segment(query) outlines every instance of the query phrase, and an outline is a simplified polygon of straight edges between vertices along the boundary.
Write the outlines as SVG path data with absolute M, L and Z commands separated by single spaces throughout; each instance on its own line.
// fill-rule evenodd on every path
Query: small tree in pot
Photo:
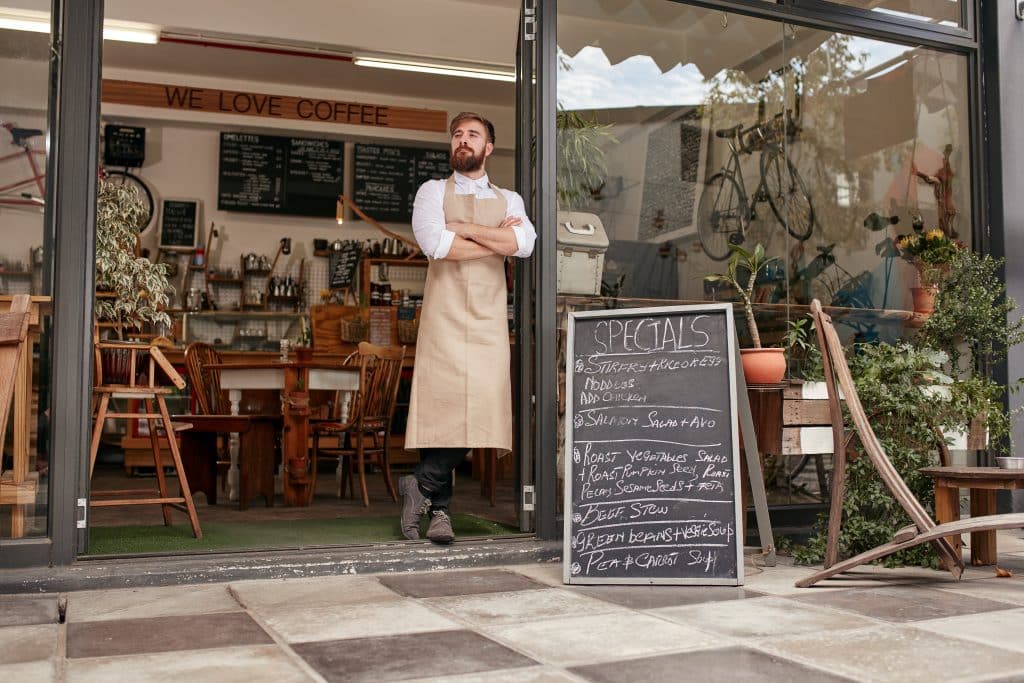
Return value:
M 758 244 L 751 250 L 746 250 L 741 245 L 729 244 L 730 253 L 725 273 L 706 275 L 705 281 L 714 283 L 723 282 L 730 284 L 741 297 L 746 321 L 752 340 L 753 348 L 741 349 L 744 374 L 748 384 L 772 384 L 781 382 L 785 374 L 786 364 L 783 348 L 763 348 L 753 309 L 754 290 L 758 276 L 779 259 L 775 257 L 767 257 L 763 244 Z
M 168 304 L 170 290 L 166 264 L 152 262 L 137 254 L 138 227 L 146 210 L 135 186 L 117 184 L 101 179 L 99 185 L 96 231 L 96 288 L 95 319 L 114 322 L 118 338 L 123 340 L 125 328 L 141 329 L 145 323 L 170 325 L 170 318 L 162 309 Z

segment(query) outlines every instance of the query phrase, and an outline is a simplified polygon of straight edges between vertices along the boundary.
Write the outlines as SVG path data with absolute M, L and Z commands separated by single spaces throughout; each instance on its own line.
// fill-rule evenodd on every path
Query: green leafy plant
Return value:
M 706 275 L 704 280 L 711 283 L 724 282 L 733 286 L 741 298 L 748 327 L 751 335 L 754 348 L 762 348 L 761 341 L 753 310 L 754 291 L 758 275 L 779 259 L 766 256 L 764 245 L 759 243 L 751 250 L 746 250 L 741 245 L 729 244 L 730 253 L 725 273 Z
M 809 314 L 800 318 L 789 320 L 783 343 L 790 371 L 789 376 L 802 379 L 821 378 L 821 357 L 814 332 L 813 319 Z
M 916 267 L 920 275 L 923 286 L 934 286 L 939 284 L 947 277 L 953 261 L 962 252 L 968 251 L 961 242 L 950 239 L 942 230 L 934 229 L 926 232 L 898 236 L 894 244 L 899 255 Z
M 593 191 L 605 182 L 607 171 L 606 157 L 601 144 L 618 142 L 611 132 L 612 124 L 600 124 L 595 118 L 589 118 L 576 111 L 559 110 L 556 114 L 557 144 L 556 167 L 556 192 L 560 206 L 570 207 L 584 204 Z
M 95 302 L 95 315 L 97 319 L 115 322 L 118 338 L 123 338 L 125 328 L 141 329 L 145 323 L 170 325 L 170 318 L 162 309 L 168 304 L 170 288 L 167 277 L 167 266 L 136 255 L 138 228 L 146 209 L 135 187 L 100 180 L 98 191 L 95 264 L 98 295 Z

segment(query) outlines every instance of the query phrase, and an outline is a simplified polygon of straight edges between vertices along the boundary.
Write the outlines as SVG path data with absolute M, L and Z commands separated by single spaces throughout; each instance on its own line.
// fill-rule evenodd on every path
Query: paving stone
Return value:
M 510 571 L 526 576 L 536 581 L 552 586 L 559 586 L 564 585 L 563 570 L 563 566 L 561 562 L 548 562 L 546 563 L 538 563 L 506 566 L 504 569 Z
M 108 657 L 72 660 L 68 661 L 65 679 L 70 683 L 109 683 L 117 681 L 130 681 L 134 683 L 165 683 L 195 681 L 215 681 L 219 683 L 252 683 L 256 681 L 272 681 L 276 683 L 308 683 L 315 680 L 284 652 L 275 646 L 252 646 L 197 651 L 186 653 L 165 653 L 118 657 Z
M 883 587 L 897 585 L 909 585 L 938 584 L 951 582 L 951 576 L 946 572 L 913 568 L 889 569 L 874 566 L 860 567 L 854 572 L 845 573 L 822 581 L 810 588 L 797 588 L 794 583 L 809 576 L 820 569 L 819 567 L 797 567 L 780 565 L 776 567 L 768 567 L 746 574 L 744 587 L 750 590 L 766 594 L 779 595 L 804 595 L 847 590 L 857 588 Z
M 51 683 L 57 680 L 55 660 L 43 660 L 33 662 L 5 665 L 0 665 L 0 681 L 15 683 Z
M 346 575 L 303 579 L 270 580 L 237 582 L 230 584 L 230 589 L 245 608 L 263 611 L 278 608 L 326 607 L 337 605 L 350 605 L 368 602 L 378 602 L 401 599 L 400 595 L 382 585 L 375 577 Z
M 396 592 L 410 597 L 423 598 L 538 589 L 546 586 L 518 573 L 500 569 L 482 569 L 461 571 L 445 571 L 384 575 L 379 577 L 380 583 Z
M 864 628 L 878 623 L 866 618 L 838 611 L 801 604 L 790 599 L 778 597 L 766 597 L 746 600 L 678 607 L 672 607 L 652 610 L 650 614 L 684 624 L 697 624 L 703 630 L 709 630 L 737 638 L 753 638 L 790 635 L 833 630 Z
M 272 612 L 264 611 L 259 612 L 269 627 L 289 642 L 302 642 L 414 633 L 419 632 L 447 630 L 460 628 L 457 623 L 412 600 L 400 599 L 391 601 L 316 608 L 311 607 L 294 609 L 279 607 Z
M 75 622 L 120 619 L 132 619 L 238 611 L 242 609 L 223 584 L 172 586 L 74 592 L 68 596 L 67 619 L 69 623 Z
M 56 655 L 59 635 L 59 627 L 54 623 L 44 625 L 14 626 L 0 628 L 0 665 L 17 664 L 50 659 Z
M 672 606 L 745 599 L 764 595 L 741 587 L 721 586 L 617 586 L 573 586 L 572 590 L 586 596 L 602 600 L 634 609 L 649 609 Z
M 988 645 L 1024 652 L 1024 609 L 1014 609 L 915 622 L 914 626 L 932 632 L 974 641 Z
M 455 630 L 424 633 L 295 644 L 292 648 L 329 682 L 374 683 L 385 680 L 402 680 L 418 678 L 435 679 L 440 676 L 508 669 L 536 665 L 534 661 L 481 635 L 466 630 Z
M 985 573 L 986 578 L 980 578 L 976 567 L 973 578 L 965 578 L 959 582 L 937 587 L 944 591 L 955 594 L 1008 603 L 1018 606 L 1024 606 L 1024 579 L 1015 576 L 1011 578 L 993 578 L 995 569 Z
M 851 680 L 801 665 L 795 662 L 743 647 L 727 648 L 666 655 L 578 667 L 570 670 L 586 680 L 601 683 L 618 683 L 622 681 L 666 681 L 699 680 L 703 683 L 758 683 L 775 680 L 791 683 L 838 683 Z
M 1004 676 L 1024 671 L 1024 654 L 932 633 L 907 625 L 881 625 L 855 631 L 830 632 L 762 641 L 756 645 L 759 649 L 837 674 L 860 680 L 906 683 L 960 680 L 986 680 L 998 676 Z
M 584 679 L 563 671 L 549 667 L 538 666 L 451 676 L 410 679 L 406 683 L 561 683 L 579 683 Z
M 58 623 L 57 595 L 38 596 L 18 596 L 0 596 L 0 627 Z
M 444 612 L 449 612 L 473 625 L 502 624 L 539 620 L 569 615 L 580 616 L 617 611 L 621 607 L 583 596 L 569 590 L 548 588 L 538 590 L 480 594 L 467 596 L 452 596 L 423 600 L 425 604 Z
M 268 644 L 274 642 L 251 617 L 244 613 L 216 613 L 204 615 L 159 617 L 147 619 L 129 619 L 71 623 L 67 628 L 67 658 L 75 658 L 139 654 L 183 650 L 193 650 L 242 645 Z
M 895 622 L 905 622 L 1014 608 L 1012 604 L 952 593 L 948 591 L 911 586 L 897 586 L 895 587 L 867 588 L 817 595 L 806 595 L 794 597 L 798 601 L 821 606 L 828 606 L 855 612 L 878 619 Z
M 728 639 L 643 614 L 628 612 L 615 612 L 610 614 L 544 620 L 494 627 L 483 627 L 483 631 L 542 662 L 560 666 L 582 665 L 597 662 L 696 649 L 705 649 L 722 646 Z

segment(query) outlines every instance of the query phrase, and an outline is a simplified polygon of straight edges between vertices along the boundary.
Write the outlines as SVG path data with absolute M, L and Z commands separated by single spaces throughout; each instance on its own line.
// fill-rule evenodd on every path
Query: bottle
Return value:
M 195 252 L 193 260 L 195 266 L 203 266 L 205 261 L 205 247 L 198 247 Z

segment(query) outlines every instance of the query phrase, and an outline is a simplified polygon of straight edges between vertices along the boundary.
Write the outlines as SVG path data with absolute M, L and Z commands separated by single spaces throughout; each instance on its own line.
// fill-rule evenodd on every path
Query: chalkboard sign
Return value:
M 730 303 L 571 313 L 568 337 L 569 365 L 567 369 L 565 525 L 564 576 L 566 583 L 699 584 L 740 585 L 743 579 L 737 412 L 734 322 Z
M 445 178 L 451 174 L 448 150 L 404 147 L 369 144 L 356 144 L 354 152 L 354 177 L 353 196 L 355 204 L 369 216 L 380 222 L 410 223 L 415 195 L 420 185 L 427 180 Z
M 343 189 L 344 144 L 339 141 L 222 132 L 220 138 L 220 153 L 218 183 L 218 210 L 328 217 L 335 217 L 336 202 Z
M 200 218 L 200 199 L 185 199 L 163 198 L 161 210 L 159 246 L 164 249 L 177 249 L 186 250 L 195 248 L 197 243 L 197 230 Z
M 362 252 L 362 244 L 355 240 L 349 240 L 342 243 L 342 249 L 331 252 L 330 261 L 330 276 L 329 285 L 331 289 L 352 289 L 355 285 L 355 278 Z
M 138 127 L 109 124 L 104 127 L 104 140 L 103 153 L 104 165 L 137 168 L 143 165 L 145 158 L 145 127 Z

